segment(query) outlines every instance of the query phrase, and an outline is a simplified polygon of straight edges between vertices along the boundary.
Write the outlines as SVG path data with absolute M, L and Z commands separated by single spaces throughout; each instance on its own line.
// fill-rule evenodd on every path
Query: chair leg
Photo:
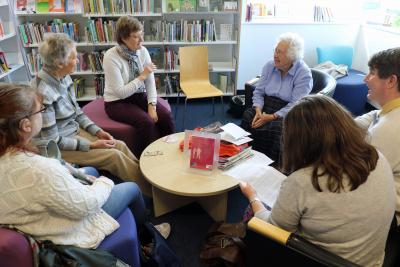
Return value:
M 178 91 L 176 104 L 175 111 L 175 120 L 176 122 L 178 109 L 179 101 L 180 91 Z
M 225 111 L 224 110 L 224 105 L 223 96 L 221 96 L 221 101 L 222 109 L 222 113 L 223 115 Z
M 212 97 L 213 111 L 213 117 L 215 114 L 215 108 L 214 97 Z
M 182 127 L 182 131 L 186 130 L 185 129 L 185 120 L 186 112 L 187 102 L 187 98 L 185 98 L 184 112 L 183 117 Z

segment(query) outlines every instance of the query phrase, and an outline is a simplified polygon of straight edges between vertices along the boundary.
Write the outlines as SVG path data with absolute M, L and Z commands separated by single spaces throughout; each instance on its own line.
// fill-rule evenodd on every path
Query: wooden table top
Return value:
M 165 141 L 165 137 L 158 139 L 148 146 L 143 152 L 140 159 L 140 167 L 146 179 L 154 186 L 164 191 L 174 194 L 184 196 L 210 196 L 219 194 L 230 190 L 238 185 L 238 181 L 231 177 L 223 174 L 219 169 L 215 170 L 212 175 L 204 175 L 194 172 L 189 169 L 189 163 L 187 158 L 184 153 L 179 150 L 179 144 L 184 138 L 184 132 L 180 132 L 168 137 L 170 139 L 176 139 L 177 141 L 173 143 L 169 143 Z M 145 156 L 149 153 L 155 153 L 155 156 Z

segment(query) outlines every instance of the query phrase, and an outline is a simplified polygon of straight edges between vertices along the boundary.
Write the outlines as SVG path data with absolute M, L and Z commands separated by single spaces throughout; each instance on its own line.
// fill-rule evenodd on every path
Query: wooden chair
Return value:
M 194 46 L 190 47 L 179 47 L 180 71 L 180 88 L 182 89 L 178 93 L 175 117 L 176 118 L 178 103 L 179 105 L 179 97 L 182 90 L 185 95 L 185 104 L 183 118 L 183 131 L 184 129 L 187 101 L 188 99 L 205 98 L 212 97 L 213 103 L 213 114 L 215 114 L 214 97 L 220 96 L 223 110 L 223 92 L 211 84 L 209 79 L 208 58 L 208 48 L 205 46 Z
M 288 266 L 295 261 L 296 266 L 301 266 L 314 267 L 318 266 L 352 267 L 359 266 L 316 245 L 296 234 L 288 232 L 276 226 L 254 217 L 248 223 L 249 230 L 245 239 L 247 256 L 247 264 L 254 267 L 265 266 L 270 262 L 274 262 L 276 265 L 272 264 L 271 266 Z M 258 233 L 258 235 L 251 237 L 252 232 Z M 260 240 L 262 243 L 260 246 Z

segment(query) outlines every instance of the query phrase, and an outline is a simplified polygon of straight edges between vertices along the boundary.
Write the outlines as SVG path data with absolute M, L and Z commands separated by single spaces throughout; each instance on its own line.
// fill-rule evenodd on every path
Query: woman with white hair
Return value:
M 304 52 L 304 41 L 300 36 L 294 33 L 284 33 L 278 37 L 277 44 L 274 50 L 274 58 L 263 67 L 261 77 L 253 94 L 253 107 L 245 111 L 241 126 L 246 130 L 252 133 L 254 149 L 267 155 L 279 165 L 281 150 L 281 136 L 282 120 L 297 100 L 308 94 L 312 88 L 312 77 L 310 69 L 302 59 Z

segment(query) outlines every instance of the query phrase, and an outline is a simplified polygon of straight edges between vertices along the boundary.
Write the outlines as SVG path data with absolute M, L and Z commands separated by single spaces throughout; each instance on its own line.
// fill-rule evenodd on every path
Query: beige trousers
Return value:
M 125 181 L 131 181 L 137 183 L 144 194 L 151 197 L 151 186 L 145 179 L 139 168 L 139 162 L 123 141 L 116 140 L 115 148 L 107 149 L 91 149 L 87 152 L 81 151 L 69 151 L 63 150 L 61 151 L 62 157 L 65 161 L 82 166 L 91 166 L 101 170 L 106 170 Z M 98 140 L 97 136 L 93 136 L 81 128 L 79 134 L 75 137 L 87 139 L 92 142 Z

